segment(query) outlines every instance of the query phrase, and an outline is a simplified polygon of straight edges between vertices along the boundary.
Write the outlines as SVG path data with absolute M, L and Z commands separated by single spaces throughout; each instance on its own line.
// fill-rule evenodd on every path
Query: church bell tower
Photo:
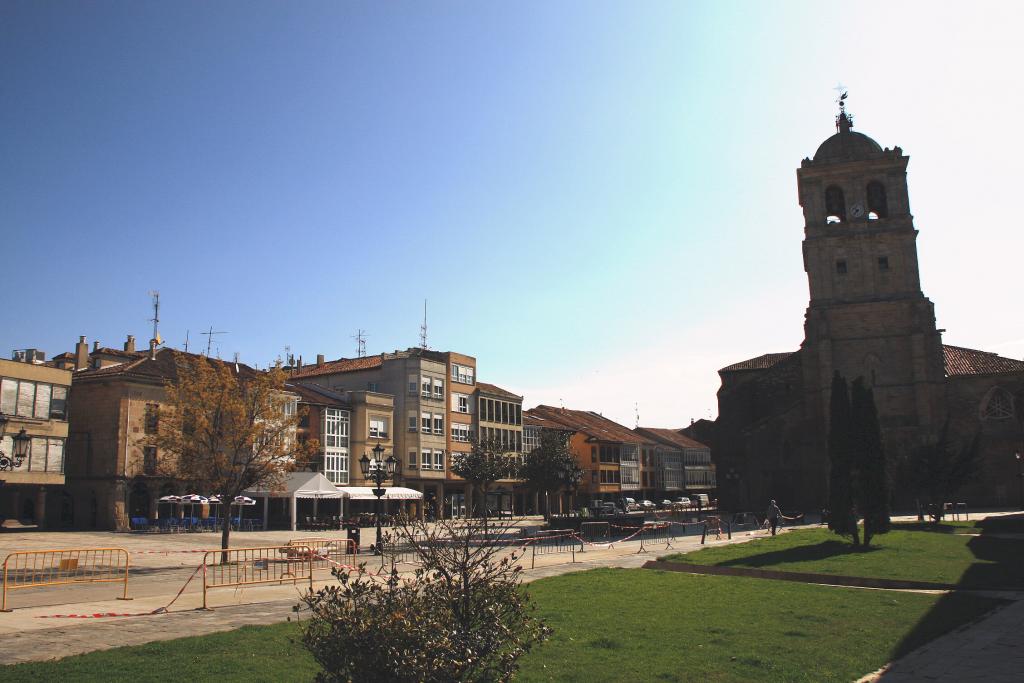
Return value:
M 835 133 L 821 144 L 813 158 L 804 159 L 797 172 L 800 202 L 804 216 L 803 260 L 810 291 L 802 350 L 808 417 L 827 419 L 832 374 L 836 369 L 850 381 L 859 377 L 872 386 L 887 447 L 898 447 L 900 442 L 917 442 L 936 433 L 945 415 L 945 377 L 941 336 L 936 327 L 933 303 L 921 291 L 916 244 L 917 233 L 909 207 L 906 171 L 909 159 L 899 147 L 884 149 L 868 136 L 853 130 L 853 117 L 845 110 L 846 93 L 840 97 Z

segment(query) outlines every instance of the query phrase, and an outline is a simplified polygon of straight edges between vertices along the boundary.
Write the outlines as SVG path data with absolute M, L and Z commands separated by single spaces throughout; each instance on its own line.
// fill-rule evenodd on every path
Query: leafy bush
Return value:
M 337 568 L 333 572 L 340 582 L 307 595 L 303 600 L 313 614 L 303 629 L 303 642 L 323 668 L 318 681 L 392 681 L 396 682 L 509 681 L 518 669 L 517 660 L 534 645 L 548 638 L 551 630 L 535 616 L 528 594 L 520 588 L 521 566 L 517 564 L 518 554 L 507 550 L 499 541 L 489 540 L 507 530 L 501 524 L 485 536 L 474 527 L 443 521 L 431 527 L 419 524 L 401 529 L 402 541 L 411 544 L 421 565 L 412 575 L 401 576 L 392 565 L 391 573 L 377 577 L 364 564 L 355 569 Z

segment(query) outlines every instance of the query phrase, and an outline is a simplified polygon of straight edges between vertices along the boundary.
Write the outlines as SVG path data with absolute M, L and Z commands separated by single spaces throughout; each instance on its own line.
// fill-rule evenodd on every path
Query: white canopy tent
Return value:
M 290 528 L 296 531 L 297 505 L 297 499 L 339 499 L 347 497 L 345 493 L 328 480 L 322 473 L 312 472 L 292 472 L 287 475 L 282 486 L 272 489 L 268 489 L 264 487 L 248 490 L 244 493 L 254 498 L 263 498 L 263 529 L 266 530 L 269 514 L 269 498 L 289 498 Z
M 415 490 L 403 487 L 388 486 L 384 487 L 386 492 L 381 500 L 410 500 L 423 498 L 423 493 Z M 352 500 L 375 500 L 376 496 L 372 493 L 373 487 L 346 486 L 348 487 L 337 487 L 346 497 Z

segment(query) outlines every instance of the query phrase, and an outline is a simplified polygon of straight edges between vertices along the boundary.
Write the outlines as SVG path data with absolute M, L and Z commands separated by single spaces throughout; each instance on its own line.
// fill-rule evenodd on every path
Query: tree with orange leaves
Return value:
M 278 367 L 263 372 L 247 366 L 175 352 L 176 377 L 166 385 L 166 401 L 160 411 L 159 430 L 150 441 L 167 455 L 161 468 L 166 473 L 218 496 L 224 506 L 228 506 L 245 491 L 258 486 L 272 488 L 281 484 L 285 474 L 293 469 L 297 460 L 317 449 L 315 442 L 300 443 L 295 434 L 300 417 L 295 398 L 285 390 L 286 373 Z M 222 515 L 222 548 L 229 548 L 231 513 Z

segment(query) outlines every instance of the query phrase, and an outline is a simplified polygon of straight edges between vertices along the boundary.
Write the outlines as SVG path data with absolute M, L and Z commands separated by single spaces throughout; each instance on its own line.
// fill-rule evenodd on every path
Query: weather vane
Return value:
M 848 96 L 847 87 L 840 82 L 832 89 L 837 92 L 838 96 L 835 102 L 839 105 L 840 111 L 836 118 L 836 125 L 837 131 L 848 130 L 852 125 L 852 116 L 847 113 L 845 109 L 846 100 Z M 845 128 L 842 124 L 846 124 Z

